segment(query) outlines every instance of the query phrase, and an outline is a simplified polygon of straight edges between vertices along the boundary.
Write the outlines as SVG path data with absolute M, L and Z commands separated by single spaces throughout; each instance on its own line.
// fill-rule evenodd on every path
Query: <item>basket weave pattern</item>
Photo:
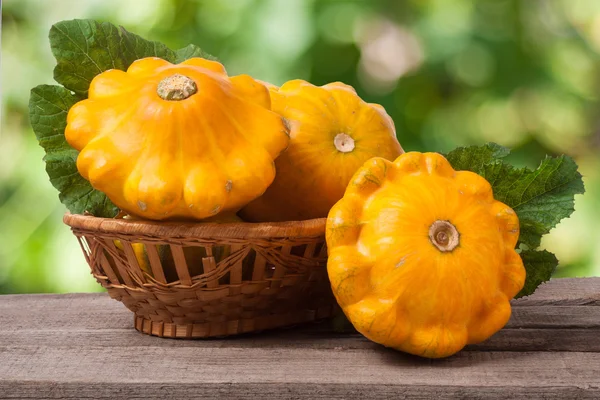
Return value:
M 318 220 L 272 224 L 177 224 L 109 219 L 67 214 L 64 219 L 78 239 L 94 277 L 108 292 L 111 297 L 121 302 L 135 314 L 135 328 L 141 332 L 162 337 L 197 338 L 230 335 L 292 325 L 329 317 L 337 310 L 326 273 L 326 247 L 324 241 L 324 220 Z

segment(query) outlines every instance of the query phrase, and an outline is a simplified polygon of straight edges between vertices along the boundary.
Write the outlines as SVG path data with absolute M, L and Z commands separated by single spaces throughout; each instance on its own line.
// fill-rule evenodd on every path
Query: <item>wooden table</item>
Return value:
M 34 295 L 0 295 L 0 398 L 73 398 L 77 399 L 124 398 L 164 399 L 169 398 L 243 399 L 286 398 L 293 399 L 374 398 L 497 398 L 600 399 L 600 278 L 554 280 L 539 288 L 535 295 L 514 302 L 513 316 L 507 327 L 483 344 L 471 346 L 453 357 L 441 360 L 427 360 L 389 350 L 368 341 L 357 334 L 332 333 L 327 322 L 305 327 L 217 340 L 187 341 L 155 338 L 141 334 L 132 328 L 132 314 L 121 304 L 102 294 Z

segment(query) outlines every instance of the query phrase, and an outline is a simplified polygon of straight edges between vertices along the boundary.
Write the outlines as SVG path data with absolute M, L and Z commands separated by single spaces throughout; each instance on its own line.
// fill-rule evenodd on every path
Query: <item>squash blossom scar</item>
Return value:
M 401 258 L 397 264 L 396 263 L 395 267 L 398 268 L 405 264 L 406 260 L 408 256 L 409 255 L 405 255 L 405 256 Z

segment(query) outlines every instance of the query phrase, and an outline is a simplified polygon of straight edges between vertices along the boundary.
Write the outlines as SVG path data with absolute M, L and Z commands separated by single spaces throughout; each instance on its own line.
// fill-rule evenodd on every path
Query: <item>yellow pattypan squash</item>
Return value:
M 372 157 L 377 156 L 392 160 L 404 152 L 397 140 L 393 122 L 381 106 L 364 102 L 350 86 L 340 83 L 333 83 L 320 87 L 301 80 L 294 80 L 286 83 L 280 88 L 270 85 L 272 108 L 289 122 L 291 140 L 288 148 L 275 162 L 277 174 L 273 183 L 263 195 L 242 209 L 241 217 L 249 221 L 274 221 L 297 220 L 326 217 L 330 209 L 343 195 L 345 189 L 352 176 L 363 163 Z
M 511 313 L 510 301 L 524 285 L 525 272 L 522 260 L 515 250 L 519 234 L 519 219 L 510 207 L 494 199 L 491 186 L 483 177 L 469 171 L 454 171 L 446 159 L 439 154 L 410 152 L 398 157 L 393 163 L 378 157 L 370 160 L 355 174 L 343 197 L 328 214 L 326 237 L 329 251 L 328 272 L 334 294 L 347 317 L 357 330 L 368 338 L 383 345 L 417 355 L 431 358 L 446 357 L 459 351 L 467 344 L 481 342 L 506 325 Z
M 270 96 L 266 87 L 246 75 L 229 77 L 220 63 L 195 57 L 177 65 L 158 58 L 145 58 L 134 62 L 127 71 L 109 70 L 94 77 L 89 89 L 89 98 L 74 105 L 69 111 L 65 136 L 70 145 L 80 151 L 77 161 L 77 169 L 96 189 L 105 193 L 116 205 L 130 214 L 149 219 L 187 218 L 204 219 L 221 213 L 234 212 L 264 192 L 274 179 L 275 173 L 273 161 L 289 142 L 287 128 L 281 117 L 270 110 Z
M 145 272 L 151 276 L 153 275 L 147 253 L 145 247 L 143 243 L 131 243 L 135 256 L 141 269 L 141 270 Z M 114 243 L 117 249 L 124 250 L 124 246 L 120 240 L 114 240 Z

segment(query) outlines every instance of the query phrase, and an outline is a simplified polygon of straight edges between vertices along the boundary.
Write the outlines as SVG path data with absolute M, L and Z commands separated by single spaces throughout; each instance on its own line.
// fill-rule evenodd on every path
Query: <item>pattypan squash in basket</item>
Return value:
M 247 221 L 284 221 L 326 217 L 330 209 L 342 196 L 352 176 L 363 163 L 376 155 L 391 160 L 404 152 L 397 139 L 393 121 L 380 105 L 367 103 L 360 98 L 352 87 L 338 82 L 318 87 L 302 80 L 293 80 L 286 83 L 280 88 L 267 84 L 271 92 L 272 108 L 289 122 L 291 139 L 289 147 L 275 162 L 277 174 L 273 183 L 263 195 L 242 209 L 241 216 Z
M 104 192 L 113 203 L 131 215 L 154 220 L 177 218 L 202 219 L 234 212 L 264 192 L 275 177 L 274 160 L 288 144 L 288 130 L 281 116 L 271 111 L 268 89 L 247 75 L 228 77 L 221 63 L 200 58 L 193 58 L 176 65 L 162 59 L 150 57 L 134 61 L 126 72 L 114 69 L 99 74 L 91 82 L 88 98 L 74 105 L 68 113 L 65 135 L 69 144 L 80 152 L 76 162 L 79 172 L 96 189 Z

